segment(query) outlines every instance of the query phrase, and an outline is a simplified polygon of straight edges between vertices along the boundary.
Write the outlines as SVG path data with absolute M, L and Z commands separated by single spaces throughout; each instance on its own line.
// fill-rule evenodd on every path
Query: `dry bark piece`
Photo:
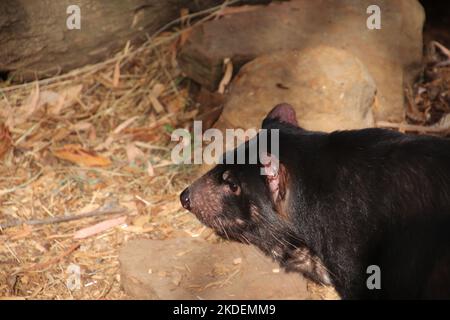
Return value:
M 78 230 L 74 235 L 74 239 L 83 239 L 97 234 L 110 229 L 116 226 L 123 224 L 126 220 L 126 216 L 121 216 L 121 217 L 110 219 L 103 221 L 91 226 Z

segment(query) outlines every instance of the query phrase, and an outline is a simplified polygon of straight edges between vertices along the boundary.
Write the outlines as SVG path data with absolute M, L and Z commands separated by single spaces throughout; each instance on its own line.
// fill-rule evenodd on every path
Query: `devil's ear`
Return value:
M 264 128 L 268 126 L 271 122 L 275 121 L 287 123 L 298 127 L 298 124 L 295 111 L 293 107 L 289 104 L 285 103 L 281 103 L 281 104 L 276 105 L 267 115 L 265 119 L 263 120 L 262 124 L 262 128 Z
M 260 157 L 261 167 L 261 173 L 265 178 L 268 186 L 271 193 L 274 204 L 277 205 L 283 200 L 284 200 L 286 195 L 287 181 L 288 178 L 286 169 L 276 156 L 269 153 L 262 153 Z

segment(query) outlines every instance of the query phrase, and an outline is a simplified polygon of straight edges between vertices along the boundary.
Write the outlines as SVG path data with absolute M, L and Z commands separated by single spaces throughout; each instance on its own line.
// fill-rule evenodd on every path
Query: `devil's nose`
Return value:
M 191 207 L 189 193 L 189 189 L 187 188 L 181 193 L 180 197 L 180 201 L 184 209 L 190 210 Z

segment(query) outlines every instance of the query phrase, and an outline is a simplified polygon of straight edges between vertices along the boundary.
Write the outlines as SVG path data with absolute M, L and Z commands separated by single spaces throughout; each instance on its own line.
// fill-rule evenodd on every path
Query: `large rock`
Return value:
M 168 240 L 142 240 L 130 241 L 122 248 L 119 256 L 121 271 L 121 283 L 127 294 L 138 299 L 309 299 L 317 296 L 307 290 L 307 282 L 303 277 L 297 274 L 288 274 L 279 269 L 277 265 L 257 251 L 254 247 L 232 243 L 211 244 L 203 240 L 197 240 L 190 238 L 179 238 Z M 334 291 L 325 296 L 336 298 Z
M 283 51 L 257 58 L 243 67 L 233 82 L 230 92 L 227 96 L 223 112 L 216 126 L 221 129 L 228 128 L 259 128 L 262 120 L 275 105 L 281 102 L 287 102 L 295 108 L 299 123 L 302 127 L 309 130 L 326 131 L 370 127 L 374 125 L 372 109 L 375 99 L 376 87 L 374 81 L 365 67 L 358 58 L 344 50 L 323 46 L 319 46 L 299 51 Z
M 222 19 L 211 21 L 195 28 L 179 56 L 180 65 L 187 75 L 210 89 L 216 88 L 222 76 L 222 64 L 225 58 L 231 58 L 236 68 L 259 56 L 281 50 L 301 49 L 313 47 L 324 44 L 343 49 L 353 54 L 363 62 L 374 79 L 378 90 L 377 97 L 377 107 L 373 109 L 376 120 L 399 121 L 403 119 L 403 87 L 411 83 L 420 71 L 422 55 L 422 30 L 424 19 L 424 11 L 418 1 L 414 0 L 343 0 L 339 1 L 331 0 L 294 0 L 289 2 L 275 3 L 266 7 L 235 13 Z M 381 10 L 381 30 L 368 30 L 366 22 L 368 17 L 367 8 L 371 5 L 378 5 Z M 268 79 L 261 78 L 262 83 Z

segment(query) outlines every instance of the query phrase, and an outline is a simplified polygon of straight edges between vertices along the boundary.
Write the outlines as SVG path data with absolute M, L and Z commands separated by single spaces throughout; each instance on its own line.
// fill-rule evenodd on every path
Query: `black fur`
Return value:
M 288 269 L 305 273 L 313 280 L 327 284 L 327 276 L 343 299 L 387 299 L 450 298 L 450 141 L 436 137 L 407 135 L 380 129 L 334 132 L 329 134 L 307 131 L 276 118 L 269 118 L 263 122 L 264 129 L 280 129 L 280 161 L 288 173 L 288 196 L 283 205 L 284 217 L 272 200 L 266 179 L 259 172 L 261 165 L 219 165 L 197 181 L 188 190 L 192 201 L 190 209 L 205 223 L 214 228 L 219 235 L 235 240 L 253 244 L 273 257 Z M 381 270 L 381 290 L 368 290 L 366 283 L 369 276 L 366 272 L 368 265 L 378 265 Z M 230 192 L 228 182 L 220 179 L 226 170 L 239 187 L 238 193 Z M 310 260 L 299 261 L 297 250 L 306 251 Z

